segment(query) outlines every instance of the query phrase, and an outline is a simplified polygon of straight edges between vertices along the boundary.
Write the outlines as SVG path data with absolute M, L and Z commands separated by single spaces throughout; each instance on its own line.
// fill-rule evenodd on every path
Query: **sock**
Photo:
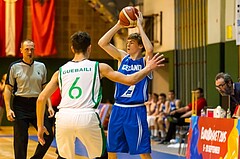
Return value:
M 151 136 L 154 136 L 154 129 L 151 129 Z
M 153 136 L 158 136 L 158 131 L 159 130 L 155 129 L 154 130 Z
M 160 131 L 161 133 L 161 137 L 164 138 L 166 137 L 166 133 L 162 130 Z

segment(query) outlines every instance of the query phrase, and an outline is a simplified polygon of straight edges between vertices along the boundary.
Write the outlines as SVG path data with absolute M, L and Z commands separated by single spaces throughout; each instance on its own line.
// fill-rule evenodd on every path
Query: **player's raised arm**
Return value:
M 145 61 L 147 56 L 148 57 L 152 58 L 153 56 L 153 46 L 151 42 L 144 31 L 143 27 L 142 26 L 143 20 L 143 16 L 141 12 L 139 10 L 138 15 L 138 17 L 136 14 L 137 18 L 137 25 L 139 32 L 139 33 L 141 36 L 144 48 L 145 48 Z
M 157 53 L 151 60 L 150 57 L 147 61 L 146 67 L 145 67 L 141 70 L 140 71 L 130 75 L 125 75 L 119 72 L 113 70 L 109 65 L 102 63 L 100 63 L 100 72 L 102 76 L 107 78 L 115 82 L 118 82 L 127 85 L 133 85 L 140 81 L 141 80 L 146 76 L 152 71 L 160 67 L 164 66 L 164 64 L 162 64 L 165 59 L 164 56 Z
M 127 53 L 122 50 L 118 49 L 112 44 L 110 42 L 113 37 L 117 32 L 119 30 L 123 27 L 121 26 L 119 20 L 111 29 L 102 36 L 98 42 L 98 45 L 104 50 L 111 56 L 115 59 L 119 61 L 121 61 L 121 60 L 126 54 Z

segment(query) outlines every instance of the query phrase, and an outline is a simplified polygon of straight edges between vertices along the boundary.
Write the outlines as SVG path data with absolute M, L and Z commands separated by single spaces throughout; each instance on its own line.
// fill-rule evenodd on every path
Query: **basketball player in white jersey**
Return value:
M 103 76 L 115 82 L 120 82 L 126 85 L 133 85 L 145 77 L 153 70 L 164 65 L 162 63 L 164 60 L 163 55 L 155 55 L 152 59 L 147 61 L 146 67 L 140 71 L 130 76 L 127 76 L 119 72 L 113 70 L 109 65 L 88 60 L 91 50 L 91 39 L 88 33 L 84 32 L 76 32 L 71 37 L 72 44 L 71 49 L 74 54 L 73 60 L 68 62 L 59 69 L 59 71 L 55 72 L 51 80 L 47 85 L 45 89 L 41 92 L 37 101 L 37 112 L 38 134 L 38 139 L 42 146 L 45 142 L 43 138 L 44 133 L 48 134 L 43 122 L 43 116 L 45 109 L 46 99 L 59 87 L 61 91 L 62 99 L 58 107 L 59 111 L 56 115 L 56 138 L 59 154 L 63 157 L 69 159 L 73 159 L 75 154 L 75 147 L 74 142 L 77 137 L 84 145 L 88 153 L 88 157 L 91 158 L 100 157 L 105 150 L 106 146 L 104 133 L 98 115 L 95 111 L 99 104 L 102 96 L 101 90 L 100 80 Z

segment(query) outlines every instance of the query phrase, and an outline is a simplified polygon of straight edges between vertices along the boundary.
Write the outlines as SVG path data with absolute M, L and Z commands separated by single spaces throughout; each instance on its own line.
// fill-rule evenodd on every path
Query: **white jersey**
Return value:
M 58 108 L 93 108 L 97 108 L 101 100 L 102 96 L 102 91 L 100 82 L 99 67 L 99 63 L 95 61 L 85 60 L 78 62 L 70 61 L 68 62 L 59 69 L 59 78 L 58 76 L 60 91 L 61 89 L 61 94 L 62 98 Z

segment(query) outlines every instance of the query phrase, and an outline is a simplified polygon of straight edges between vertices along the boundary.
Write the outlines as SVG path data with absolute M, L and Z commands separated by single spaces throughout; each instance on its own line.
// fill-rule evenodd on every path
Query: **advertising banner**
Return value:
M 239 152 L 239 119 L 214 118 L 204 117 L 199 117 L 195 116 L 191 118 L 191 125 L 189 131 L 188 143 L 187 152 L 186 158 L 191 159 L 240 159 Z

